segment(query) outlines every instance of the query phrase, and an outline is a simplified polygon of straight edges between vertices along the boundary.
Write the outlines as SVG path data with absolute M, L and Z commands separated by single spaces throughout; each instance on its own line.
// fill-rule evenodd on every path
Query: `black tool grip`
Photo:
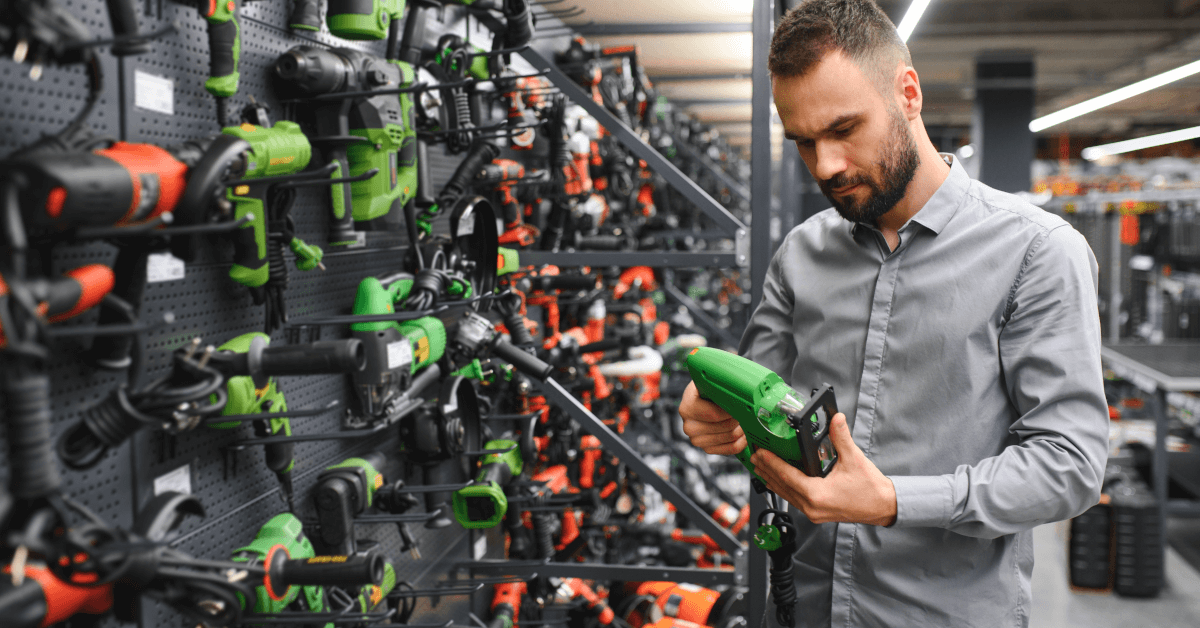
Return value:
M 61 476 L 55 456 L 55 451 L 51 431 L 51 406 L 50 395 L 51 387 L 49 375 L 43 372 L 21 373 L 10 370 L 3 384 L 7 404 L 6 408 L 10 470 L 10 487 L 15 497 L 22 499 L 37 499 L 58 492 L 61 486 Z
M 523 373 L 539 381 L 545 381 L 553 371 L 553 367 L 540 359 L 504 340 L 501 340 L 494 345 L 493 351 L 497 356 L 511 364 Z
M 500 149 L 494 144 L 485 140 L 476 140 L 471 146 L 467 155 L 459 165 L 448 182 L 444 186 L 438 198 L 438 204 L 443 209 L 451 205 L 470 188 L 475 178 L 485 165 L 490 163 L 500 155 Z
M 606 235 L 592 235 L 590 236 L 578 236 L 576 243 L 576 248 L 583 250 L 597 250 L 614 251 L 621 250 L 627 247 L 629 243 L 628 239 L 622 236 Z
M 383 554 L 314 556 L 310 558 L 288 559 L 281 551 L 272 556 L 268 574 L 273 586 L 280 585 L 276 590 L 283 590 L 289 585 L 356 586 L 381 583 L 384 577 L 385 559 Z
M 235 13 L 228 22 L 218 23 L 209 22 L 208 27 L 210 62 L 210 69 L 209 76 L 214 78 L 231 75 L 238 72 L 238 54 L 234 54 L 239 35 L 238 19 Z M 222 96 L 227 96 L 233 94 L 216 94 Z
M 319 31 L 321 27 L 319 4 L 319 0 L 295 0 L 292 12 L 289 19 L 289 28 L 301 30 Z
M 596 277 L 588 275 L 557 275 L 553 276 L 546 276 L 535 278 L 532 281 L 535 290 L 540 290 L 544 291 L 553 290 L 562 290 L 571 291 L 590 290 L 596 286 Z
M 608 351 L 622 348 L 624 344 L 620 338 L 610 338 L 580 346 L 579 351 L 582 354 L 590 353 L 600 351 Z
M 261 358 L 261 371 L 264 375 L 274 376 L 350 373 L 360 371 L 365 367 L 366 361 L 365 348 L 361 340 L 354 338 L 330 341 L 320 341 L 308 344 L 271 346 L 264 349 Z
M 506 48 L 518 48 L 527 44 L 531 41 L 533 35 L 535 18 L 528 0 L 504 0 L 503 10 L 506 20 L 506 27 L 501 38 L 496 38 L 504 43 L 493 46 L 497 49 Z
M 140 54 L 148 51 L 151 46 L 150 41 L 135 39 L 139 31 L 136 13 L 132 0 L 105 0 L 115 41 L 111 47 L 111 53 L 115 56 L 124 56 Z

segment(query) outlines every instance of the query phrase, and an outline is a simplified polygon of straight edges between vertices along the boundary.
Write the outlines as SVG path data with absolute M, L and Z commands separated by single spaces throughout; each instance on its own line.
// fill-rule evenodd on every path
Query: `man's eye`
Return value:
M 844 138 L 851 134 L 853 130 L 853 127 L 847 127 L 835 130 L 834 134 L 840 138 Z
M 798 147 L 803 148 L 810 148 L 815 146 L 815 141 L 808 139 L 798 139 L 794 141 Z

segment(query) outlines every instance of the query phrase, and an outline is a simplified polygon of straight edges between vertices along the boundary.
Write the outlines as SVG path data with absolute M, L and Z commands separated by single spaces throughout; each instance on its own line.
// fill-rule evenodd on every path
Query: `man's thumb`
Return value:
M 832 420 L 830 427 L 830 437 L 833 444 L 838 453 L 839 457 L 845 456 L 853 452 L 858 452 L 859 450 L 853 439 L 852 434 L 847 422 L 845 415 L 841 413 L 837 413 Z

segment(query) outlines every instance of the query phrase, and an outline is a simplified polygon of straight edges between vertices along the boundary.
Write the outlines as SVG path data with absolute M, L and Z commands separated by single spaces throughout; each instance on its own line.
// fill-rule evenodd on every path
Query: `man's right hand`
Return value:
M 715 404 L 700 397 L 694 383 L 689 383 L 684 393 L 679 408 L 679 412 L 683 420 L 683 431 L 689 437 L 692 444 L 710 454 L 723 455 L 735 455 L 740 452 L 748 445 L 741 426 L 732 416 Z

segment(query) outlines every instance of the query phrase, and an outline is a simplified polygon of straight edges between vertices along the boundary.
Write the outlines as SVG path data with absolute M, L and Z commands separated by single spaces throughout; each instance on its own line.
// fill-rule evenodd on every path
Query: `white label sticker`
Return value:
M 158 477 L 154 481 L 154 491 L 156 496 L 169 491 L 173 491 L 191 495 L 192 493 L 190 471 L 190 466 L 186 464 L 182 466 Z
M 413 356 L 411 342 L 406 339 L 400 341 L 392 342 L 387 345 L 387 353 L 388 369 L 394 369 L 402 366 L 411 364 Z
M 174 81 L 168 78 L 150 74 L 139 70 L 134 70 L 134 95 L 136 107 L 168 115 L 174 115 Z
M 479 560 L 485 558 L 487 551 L 487 539 L 485 535 L 481 534 L 478 539 L 474 542 L 474 560 Z
M 147 266 L 147 282 L 149 283 L 169 281 L 183 279 L 185 275 L 185 262 L 169 253 L 157 253 L 148 255 Z

